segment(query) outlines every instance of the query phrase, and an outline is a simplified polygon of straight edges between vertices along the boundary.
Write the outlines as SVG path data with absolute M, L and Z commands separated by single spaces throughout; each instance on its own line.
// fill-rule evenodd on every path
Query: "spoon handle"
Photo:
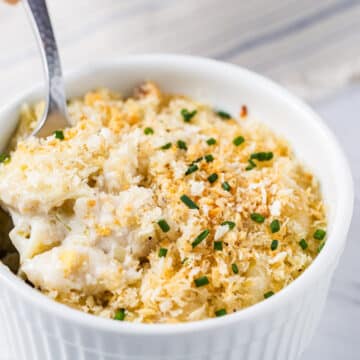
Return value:
M 47 136 L 57 129 L 63 128 L 69 125 L 67 118 L 66 103 L 66 99 L 62 75 L 61 64 L 56 41 L 45 0 L 25 0 L 24 4 L 33 26 L 33 27 L 41 53 L 42 60 L 45 74 L 47 90 L 47 108 L 43 117 L 34 132 L 34 135 L 41 136 Z

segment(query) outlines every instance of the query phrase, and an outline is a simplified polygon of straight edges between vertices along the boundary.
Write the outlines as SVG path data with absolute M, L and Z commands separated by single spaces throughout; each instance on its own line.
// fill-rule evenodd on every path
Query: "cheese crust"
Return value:
M 24 106 L 15 146 L 10 160 L 0 165 L 0 198 L 2 207 L 11 213 L 15 226 L 9 236 L 20 254 L 20 275 L 53 299 L 88 313 L 114 319 L 117 309 L 125 309 L 127 321 L 158 323 L 194 321 L 214 317 L 219 309 L 225 309 L 227 313 L 238 311 L 264 299 L 264 294 L 279 291 L 299 276 L 316 257 L 320 242 L 312 237 L 315 230 L 326 226 L 326 216 L 317 181 L 294 156 L 287 142 L 260 123 L 251 118 L 251 112 L 230 118 L 218 113 L 211 107 L 183 96 L 163 94 L 153 83 L 146 83 L 136 89 L 132 97 L 123 98 L 107 89 L 91 91 L 82 98 L 69 101 L 69 112 L 73 127 L 63 130 L 64 140 L 51 136 L 43 140 L 27 136 L 41 114 L 43 105 Z M 198 207 L 192 210 L 180 199 L 185 194 Z M 194 240 L 206 229 L 210 233 L 194 247 Z M 207 276 L 208 284 L 197 286 L 195 279 Z M 275 220 L 279 221 L 280 229 L 273 233 L 270 224 Z M 262 152 L 273 154 L 266 159 L 252 155 Z M 164 219 L 169 228 L 165 230 L 157 223 Z M 306 239 L 307 249 L 299 245 L 301 239 Z M 165 255 L 159 256 L 160 248 L 167 250 Z M 278 241 L 276 249 L 272 249 L 273 239 Z

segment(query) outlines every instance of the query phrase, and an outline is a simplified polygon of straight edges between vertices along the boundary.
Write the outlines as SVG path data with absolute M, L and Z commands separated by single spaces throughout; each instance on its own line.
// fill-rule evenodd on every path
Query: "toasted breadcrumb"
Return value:
M 2 207 L 11 213 L 15 226 L 9 236 L 20 254 L 20 274 L 45 294 L 58 301 L 85 312 L 113 319 L 117 309 L 126 309 L 126 321 L 161 323 L 194 321 L 216 316 L 218 310 L 229 313 L 240 310 L 264 299 L 264 294 L 279 291 L 299 276 L 311 263 L 317 254 L 319 243 L 312 235 L 316 229 L 326 227 L 325 213 L 317 181 L 296 159 L 287 143 L 263 125 L 251 120 L 241 123 L 234 119 L 222 119 L 211 107 L 185 97 L 164 94 L 152 83 L 146 83 L 135 90 L 133 97 L 125 98 L 106 89 L 88 92 L 83 98 L 70 100 L 68 109 L 73 127 L 63 130 L 64 139 L 26 137 L 40 116 L 43 105 L 23 106 L 16 148 L 11 154 L 11 161 L 0 165 L 0 198 Z M 273 234 L 269 224 L 275 219 L 280 222 L 280 230 Z M 179 199 L 186 194 L 198 208 L 193 208 Z M 206 229 L 208 234 L 196 246 L 193 241 Z M 209 283 L 201 286 L 195 280 L 206 276 Z M 300 239 L 306 239 L 308 247 L 305 251 L 299 244 Z M 277 248 L 272 251 L 271 246 L 273 239 L 279 240 Z M 247 108 L 243 105 L 240 117 L 247 116 Z M 168 226 L 161 228 L 157 223 L 164 219 Z M 214 157 L 209 162 L 203 158 L 210 154 Z M 208 144 L 208 138 L 214 138 L 217 142 Z M 185 174 L 192 164 L 191 173 Z M 263 152 L 269 154 L 251 156 Z

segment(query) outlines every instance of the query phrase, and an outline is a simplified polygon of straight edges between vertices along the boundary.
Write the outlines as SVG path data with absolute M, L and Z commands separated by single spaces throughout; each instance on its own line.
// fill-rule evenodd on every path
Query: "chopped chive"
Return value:
M 203 160 L 203 157 L 201 157 L 197 158 L 197 159 L 193 161 L 193 163 L 197 163 Z
M 280 229 L 280 224 L 279 220 L 276 219 L 274 220 L 270 223 L 270 228 L 272 233 L 275 233 L 279 231 Z
M 198 170 L 199 169 L 197 165 L 196 164 L 192 164 L 192 166 L 191 164 L 185 173 L 185 175 L 189 175 L 194 172 Z
M 221 183 L 223 184 L 221 185 L 224 190 L 230 192 L 231 188 L 231 187 L 228 182 L 224 181 L 226 182 Z
M 171 149 L 172 143 L 168 142 L 170 143 L 167 143 L 160 147 L 160 149 L 165 150 L 169 149 L 170 147 Z
M 158 221 L 158 224 L 161 229 L 164 233 L 168 232 L 170 230 L 170 226 L 168 224 L 165 219 L 162 219 Z
M 181 262 L 181 263 L 183 266 L 188 259 L 188 257 L 185 257 Z
M 197 288 L 198 287 L 204 286 L 209 284 L 209 280 L 208 280 L 207 276 L 202 276 L 202 277 L 195 279 L 194 278 L 194 282 Z
M 192 248 L 194 248 L 202 242 L 209 234 L 209 230 L 207 229 L 203 231 L 194 239 L 194 241 L 192 243 Z
M 227 225 L 228 225 L 229 229 L 232 230 L 235 226 L 236 225 L 235 222 L 229 221 L 223 221 L 225 222 L 221 223 L 222 226 Z
M 205 159 L 207 163 L 214 161 L 214 159 L 213 155 L 209 154 L 207 155 L 205 155 Z
M 216 143 L 216 139 L 214 138 L 208 138 L 210 139 L 206 140 L 207 144 L 210 145 L 215 145 Z
M 154 134 L 154 130 L 150 127 L 146 127 L 144 130 L 144 134 L 146 135 L 150 135 Z
M 251 159 L 248 160 L 249 164 L 245 169 L 247 171 L 249 171 L 256 167 L 256 163 Z
M 210 183 L 214 183 L 218 178 L 218 175 L 215 173 L 214 173 L 210 175 L 207 179 Z
M 185 122 L 190 122 L 192 118 L 196 115 L 197 111 L 198 110 L 194 110 L 190 112 L 190 111 L 186 109 L 182 109 L 181 112 L 181 114 Z
M 223 242 L 221 241 L 215 241 L 214 244 L 214 250 L 221 251 L 223 250 Z
M 306 250 L 308 246 L 307 241 L 306 243 L 305 239 L 301 239 L 299 243 L 300 247 L 304 250 Z
M 251 154 L 250 159 L 255 159 L 259 161 L 268 161 L 272 159 L 273 157 L 273 153 L 271 152 L 257 152 L 259 153 L 255 153 Z
M 313 237 L 317 240 L 322 240 L 324 239 L 326 235 L 326 231 L 325 231 L 321 229 L 318 229 L 314 232 Z
M 271 250 L 273 250 L 273 251 L 277 249 L 278 247 L 279 241 L 277 240 L 272 240 L 271 246 Z
M 65 139 L 64 134 L 62 130 L 55 130 L 57 131 L 53 131 L 55 132 L 53 133 L 56 139 L 63 140 Z
M 233 117 L 230 114 L 224 111 L 220 110 L 216 111 L 216 114 L 220 117 L 224 119 L 230 119 Z
M 159 251 L 158 256 L 161 257 L 166 257 L 168 250 L 169 249 L 164 248 L 160 248 Z
M 177 146 L 179 149 L 186 150 L 188 149 L 186 143 L 184 141 L 180 140 L 177 141 Z
M 238 274 L 239 272 L 239 270 L 237 264 L 233 263 L 232 266 L 231 264 L 232 270 L 234 274 Z
M 180 197 L 180 198 L 183 203 L 191 209 L 199 209 L 198 205 L 194 202 L 186 195 L 185 194 Z
M 215 312 L 216 317 L 220 317 L 226 315 L 227 313 L 226 309 L 222 308 L 224 309 L 220 309 L 216 311 Z
M 1 153 L 0 156 L 0 163 L 9 163 L 11 159 L 11 156 L 7 154 L 3 153 Z
M 319 245 L 318 249 L 318 253 L 320 253 L 323 248 L 325 244 L 325 242 L 323 242 Z
M 200 162 L 203 160 L 203 157 L 200 157 L 192 161 L 192 164 L 191 162 L 190 166 Z
M 117 320 L 122 321 L 124 320 L 126 315 L 125 313 L 125 309 L 121 308 L 122 309 L 117 310 L 115 313 L 114 319 Z
M 250 216 L 252 220 L 258 223 L 263 223 L 265 219 L 265 217 L 258 213 L 252 213 Z
M 238 146 L 242 144 L 245 140 L 243 136 L 239 136 L 235 138 L 234 137 L 233 144 L 236 146 Z
M 273 291 L 269 291 L 264 294 L 264 298 L 266 299 L 274 295 L 274 292 Z

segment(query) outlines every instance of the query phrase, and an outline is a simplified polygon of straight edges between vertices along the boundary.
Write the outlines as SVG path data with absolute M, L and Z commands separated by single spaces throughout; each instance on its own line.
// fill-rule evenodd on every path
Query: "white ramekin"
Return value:
M 85 359 L 174 360 L 287 360 L 298 359 L 310 340 L 318 323 L 328 291 L 330 282 L 344 246 L 352 214 L 353 200 L 353 184 L 348 165 L 342 151 L 333 135 L 319 118 L 309 107 L 269 80 L 238 67 L 206 59 L 172 55 L 147 55 L 128 57 L 89 67 L 83 71 L 74 73 L 67 78 L 68 96 L 79 95 L 94 87 L 105 86 L 127 93 L 145 80 L 154 80 L 166 91 L 187 94 L 195 98 L 236 114 L 243 103 L 247 105 L 252 116 L 267 124 L 290 141 L 297 155 L 320 178 L 323 194 L 328 208 L 329 222 L 327 243 L 323 250 L 305 273 L 286 288 L 271 298 L 240 312 L 220 318 L 191 323 L 167 325 L 146 325 L 108 320 L 84 314 L 52 301 L 27 285 L 0 264 L 0 325 L 8 341 L 11 353 L 16 360 L 24 359 L 81 360 Z M 0 110 L 1 145 L 15 126 L 19 104 L 38 99 L 42 88 L 36 87 Z

